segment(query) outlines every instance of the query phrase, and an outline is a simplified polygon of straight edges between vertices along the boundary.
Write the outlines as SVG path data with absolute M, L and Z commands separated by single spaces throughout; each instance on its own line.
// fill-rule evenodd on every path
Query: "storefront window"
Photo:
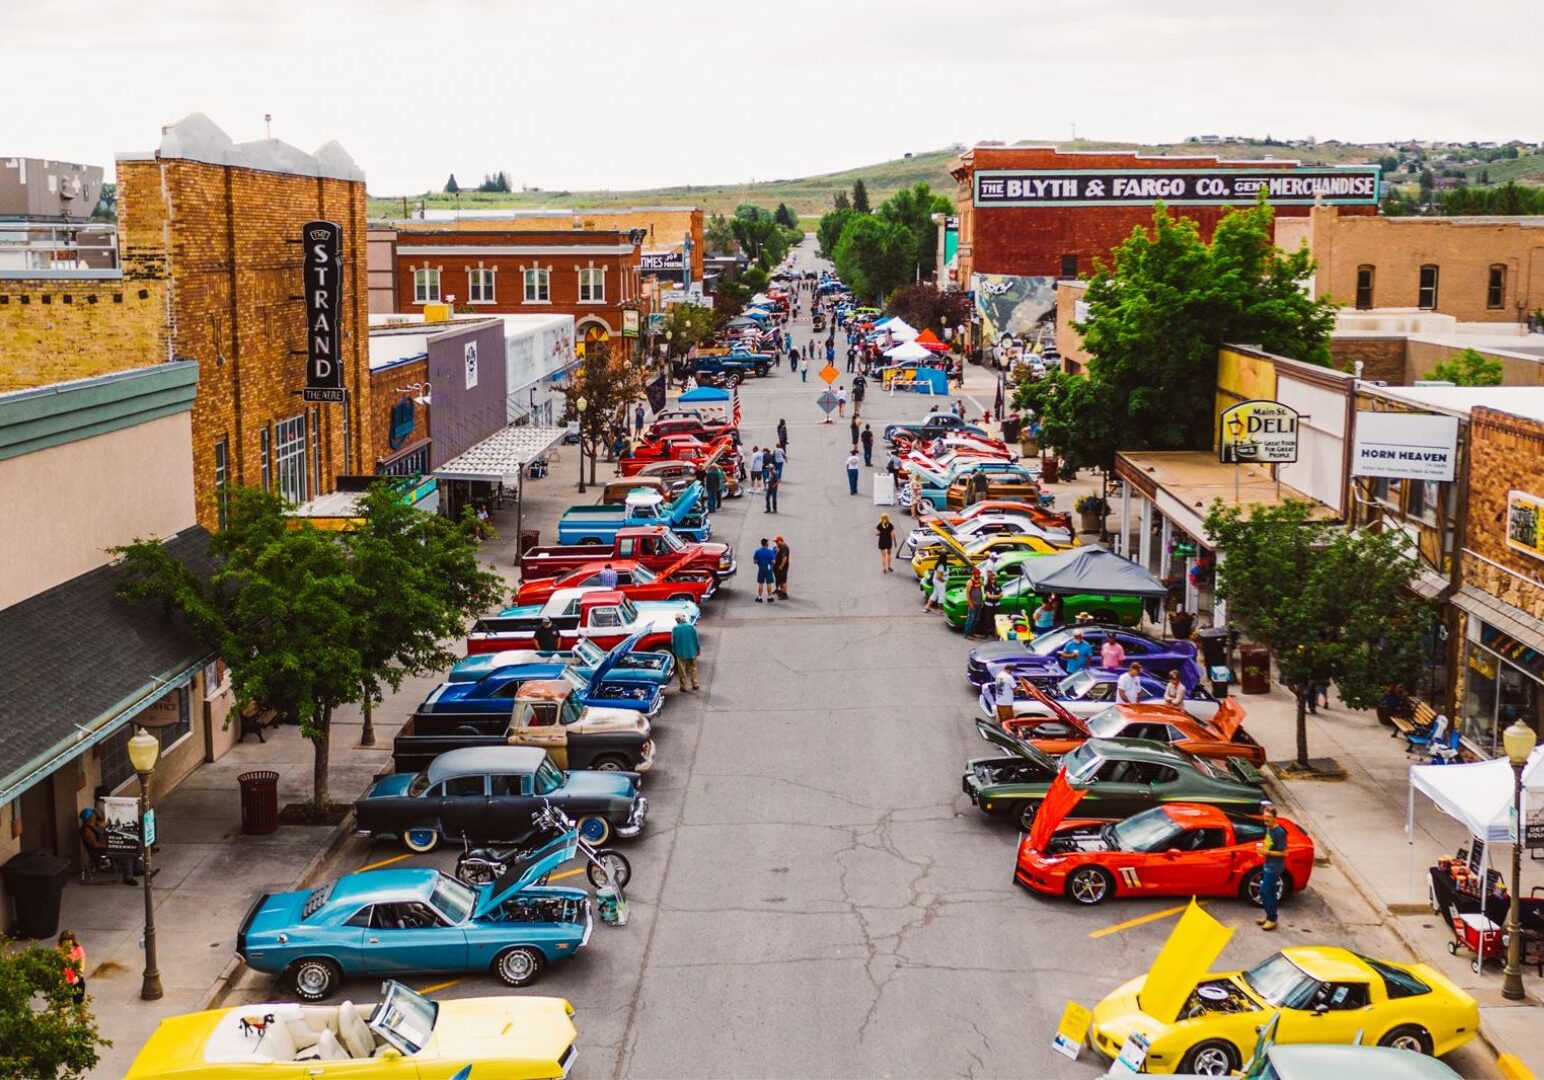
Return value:
M 1471 641 L 1466 644 L 1467 685 L 1460 730 L 1463 737 L 1477 749 L 1491 757 L 1501 753 L 1501 736 L 1507 727 L 1519 719 L 1539 733 L 1544 717 L 1544 656 L 1494 627 L 1481 623 L 1479 643 Z
M 108 789 L 116 788 L 135 774 L 127 752 L 127 745 L 137 726 L 131 721 L 99 744 L 98 753 L 102 776 L 101 784 Z M 191 731 L 191 718 L 188 687 L 184 686 L 168 694 L 167 701 L 175 706 L 175 721 L 166 725 L 147 729 L 158 738 L 162 753 Z
M 1460 725 L 1460 734 L 1463 739 L 1488 756 L 1493 756 L 1495 751 L 1494 722 L 1496 699 L 1496 685 L 1495 678 L 1498 661 L 1494 655 L 1470 642 L 1466 647 L 1466 690 Z

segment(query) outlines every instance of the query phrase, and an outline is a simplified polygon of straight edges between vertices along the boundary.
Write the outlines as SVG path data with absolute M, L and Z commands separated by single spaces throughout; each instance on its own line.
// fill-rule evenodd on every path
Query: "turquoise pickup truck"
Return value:
M 611 543 L 620 529 L 641 526 L 665 525 L 682 537 L 699 542 L 709 539 L 711 527 L 700 507 L 703 497 L 702 484 L 694 482 L 672 499 L 667 500 L 657 491 L 642 489 L 630 492 L 623 503 L 570 507 L 561 517 L 558 526 L 559 544 L 590 544 Z

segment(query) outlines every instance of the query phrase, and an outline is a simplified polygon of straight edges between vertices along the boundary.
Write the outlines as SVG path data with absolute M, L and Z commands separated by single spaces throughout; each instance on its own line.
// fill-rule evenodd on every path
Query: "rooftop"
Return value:
M 1467 417 L 1475 407 L 1486 407 L 1524 418 L 1544 422 L 1544 387 L 1528 386 L 1497 386 L 1493 387 L 1380 387 L 1369 390 L 1374 394 L 1432 411 Z
M 364 181 L 364 173 L 338 141 L 328 141 L 310 153 L 276 139 L 264 139 L 238 144 L 203 113 L 195 112 L 174 123 L 163 127 L 161 142 L 155 151 L 119 153 L 116 160 L 179 159 L 293 175 L 323 177 L 360 182 Z

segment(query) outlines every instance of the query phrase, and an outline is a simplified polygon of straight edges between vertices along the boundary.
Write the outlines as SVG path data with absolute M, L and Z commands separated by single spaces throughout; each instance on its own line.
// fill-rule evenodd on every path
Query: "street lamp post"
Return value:
M 1525 1000 L 1521 966 L 1520 885 L 1521 854 L 1525 833 L 1523 814 L 1524 770 L 1537 741 L 1537 734 L 1519 718 L 1503 732 L 1503 744 L 1514 773 L 1514 828 L 1510 898 L 1506 926 L 1507 948 L 1501 995 L 1508 1000 Z
M 152 845 L 147 832 L 150 819 L 150 781 L 160 750 L 159 740 L 141 727 L 127 743 L 128 756 L 140 782 L 140 837 L 145 909 L 144 942 L 145 962 L 140 996 L 144 1000 L 158 1000 L 164 995 L 157 960 L 152 888 L 153 889 Z
M 584 422 L 588 404 L 587 398 L 580 396 L 575 403 L 579 418 L 579 477 L 578 492 L 582 494 L 586 492 L 585 471 L 584 472 L 585 458 L 584 443 L 585 433 Z

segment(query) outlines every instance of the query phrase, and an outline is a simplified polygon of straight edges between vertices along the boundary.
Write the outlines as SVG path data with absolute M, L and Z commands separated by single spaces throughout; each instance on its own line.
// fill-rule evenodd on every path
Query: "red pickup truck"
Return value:
M 717 589 L 717 578 L 710 571 L 689 566 L 694 556 L 689 552 L 682 555 L 675 564 L 658 571 L 651 570 L 638 561 L 621 559 L 592 562 L 568 574 L 555 578 L 523 581 L 516 593 L 514 603 L 519 605 L 544 604 L 555 591 L 566 588 L 599 588 L 603 569 L 609 564 L 617 575 L 615 590 L 633 600 L 691 600 L 699 605 Z
M 611 544 L 588 544 L 530 547 L 521 558 L 522 581 L 529 581 L 566 575 L 590 563 L 621 560 L 635 560 L 652 570 L 662 570 L 674 566 L 678 569 L 707 570 L 720 582 L 736 573 L 737 568 L 732 547 L 721 543 L 698 543 L 686 541 L 664 526 L 638 526 L 619 529 Z M 683 566 L 677 565 L 685 555 L 694 556 Z

